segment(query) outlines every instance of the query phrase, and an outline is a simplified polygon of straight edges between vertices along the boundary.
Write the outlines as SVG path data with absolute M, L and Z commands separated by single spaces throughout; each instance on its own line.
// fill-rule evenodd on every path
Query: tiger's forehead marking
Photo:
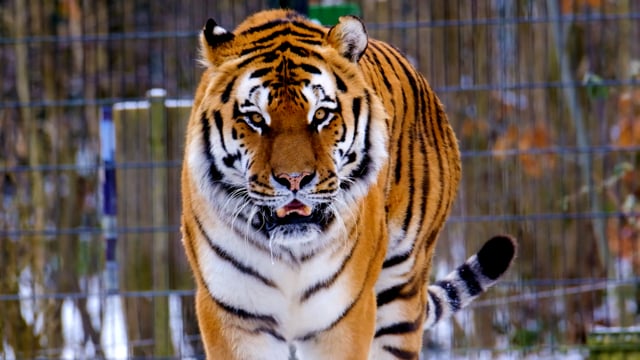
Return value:
M 312 75 L 308 86 L 304 87 L 302 91 L 306 98 L 311 100 L 312 105 L 318 106 L 318 104 L 324 101 L 329 101 L 333 100 L 335 103 L 336 91 L 336 86 L 333 77 L 329 75 L 325 70 L 320 74 L 316 74 Z
M 334 110 L 337 106 L 336 91 L 336 83 L 328 71 L 313 66 L 317 70 L 312 73 L 305 73 L 305 79 L 291 84 L 284 84 L 271 80 L 276 69 L 267 72 L 262 69 L 249 71 L 239 79 L 236 93 L 240 111 L 245 112 L 257 111 L 262 114 L 267 124 L 271 124 L 269 109 L 280 107 L 285 104 L 298 106 L 305 109 L 312 114 L 317 109 L 323 106 Z M 303 67 L 296 67 L 299 76 Z M 313 116 L 309 116 L 307 120 L 311 121 Z
M 252 77 L 251 73 L 247 73 L 239 82 L 239 85 L 237 89 L 237 97 L 239 105 L 239 110 L 245 113 L 250 112 L 260 112 L 268 126 L 272 122 L 267 112 L 269 100 L 269 93 L 268 88 L 265 88 L 263 82 L 260 78 Z

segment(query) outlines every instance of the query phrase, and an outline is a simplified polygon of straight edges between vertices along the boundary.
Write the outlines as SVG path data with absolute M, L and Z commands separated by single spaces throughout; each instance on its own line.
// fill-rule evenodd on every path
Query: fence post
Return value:
M 193 279 L 181 246 L 178 228 L 180 213 L 180 170 L 179 165 L 184 145 L 184 133 L 192 102 L 188 100 L 167 99 L 165 89 L 152 89 L 147 92 L 145 100 L 116 103 L 113 107 L 113 121 L 116 141 L 115 158 L 118 163 L 116 175 L 118 188 L 117 207 L 117 225 L 125 231 L 118 233 L 119 291 L 149 291 L 151 296 L 127 296 L 124 300 L 128 339 L 131 346 L 131 355 L 145 357 L 162 357 L 175 355 L 170 328 L 169 293 L 177 288 L 193 290 Z M 197 334 L 197 323 L 190 321 L 185 323 L 185 330 L 190 334 Z M 193 305 L 185 302 L 185 307 Z
M 152 169 L 151 183 L 152 191 L 151 197 L 152 203 L 152 224 L 153 230 L 152 261 L 153 270 L 152 275 L 153 289 L 157 291 L 165 291 L 169 289 L 169 282 L 168 261 L 169 235 L 167 231 L 163 230 L 168 224 L 168 163 L 167 132 L 168 128 L 165 104 L 166 94 L 165 89 L 152 89 L 147 92 L 150 107 L 149 111 L 151 158 L 153 164 Z M 170 356 L 172 351 L 169 323 L 169 309 L 167 296 L 154 296 L 154 314 L 154 356 Z

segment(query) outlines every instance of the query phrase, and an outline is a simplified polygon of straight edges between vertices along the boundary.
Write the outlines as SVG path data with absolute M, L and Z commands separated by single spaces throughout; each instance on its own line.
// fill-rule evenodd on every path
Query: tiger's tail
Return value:
M 450 273 L 444 278 L 435 282 L 428 287 L 428 305 L 426 319 L 424 325 L 425 329 L 431 328 L 440 321 L 447 318 L 466 306 L 490 287 L 494 285 L 510 266 L 515 256 L 517 245 L 515 239 L 508 236 L 495 236 L 486 242 L 479 251 L 454 271 Z

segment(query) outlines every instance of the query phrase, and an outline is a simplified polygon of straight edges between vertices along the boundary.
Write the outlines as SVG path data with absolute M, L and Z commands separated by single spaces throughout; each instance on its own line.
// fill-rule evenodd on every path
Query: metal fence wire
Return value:
M 517 262 L 506 279 L 460 314 L 424 335 L 425 358 L 600 358 L 640 356 L 640 289 L 639 285 L 640 251 L 640 2 L 632 0 L 432 0 L 363 0 L 349 3 L 311 1 L 302 8 L 325 21 L 345 7 L 363 17 L 370 36 L 390 42 L 403 51 L 425 75 L 442 100 L 459 140 L 463 156 L 463 178 L 456 203 L 435 253 L 433 277 L 442 276 L 475 251 L 484 240 L 500 231 L 517 234 L 520 244 Z M 191 100 L 202 69 L 198 66 L 197 33 L 209 16 L 230 30 L 249 13 L 275 5 L 266 1 L 156 1 L 0 0 L 0 333 L 0 359 L 43 359 L 204 358 L 193 307 L 194 282 L 179 240 L 179 180 L 184 132 Z

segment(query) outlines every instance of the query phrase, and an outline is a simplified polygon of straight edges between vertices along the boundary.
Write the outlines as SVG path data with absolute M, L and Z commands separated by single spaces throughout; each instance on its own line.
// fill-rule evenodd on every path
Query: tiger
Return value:
M 516 240 L 508 235 L 495 235 L 480 250 L 443 279 L 430 283 L 429 278 L 435 245 L 455 198 L 462 171 L 458 143 L 441 103 L 425 79 L 397 49 L 387 43 L 369 38 L 363 22 L 356 16 L 342 16 L 334 27 L 323 27 L 290 9 L 258 11 L 230 32 L 210 18 L 200 34 L 200 61 L 204 67 L 194 98 L 187 128 L 181 179 L 182 195 L 182 242 L 196 282 L 195 307 L 206 359 L 419 359 L 423 330 L 450 316 L 497 282 L 510 266 L 516 252 Z

